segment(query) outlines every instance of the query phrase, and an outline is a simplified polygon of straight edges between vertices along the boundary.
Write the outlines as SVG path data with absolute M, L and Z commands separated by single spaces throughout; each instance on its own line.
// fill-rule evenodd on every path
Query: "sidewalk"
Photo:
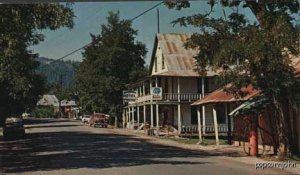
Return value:
M 214 145 L 202 146 L 204 145 L 190 144 L 180 143 L 173 140 L 164 139 L 157 137 L 152 137 L 147 135 L 143 133 L 139 133 L 135 131 L 127 129 L 118 129 L 113 129 L 113 133 L 123 135 L 133 136 L 137 138 L 145 139 L 150 143 L 168 146 L 171 146 L 183 149 L 185 149 L 193 151 L 203 151 L 211 153 L 216 156 L 219 156 L 220 159 L 224 159 L 224 161 L 228 160 L 229 159 L 247 164 L 253 165 L 254 169 L 256 163 L 273 163 L 276 161 L 267 160 L 260 158 L 248 156 L 244 153 L 243 148 L 239 146 L 229 145 L 222 145 L 218 146 Z M 286 169 L 284 170 L 286 171 L 293 174 L 300 174 L 300 163 L 296 163 L 296 168 L 292 168 Z M 290 162 L 294 162 L 296 161 L 292 161 Z

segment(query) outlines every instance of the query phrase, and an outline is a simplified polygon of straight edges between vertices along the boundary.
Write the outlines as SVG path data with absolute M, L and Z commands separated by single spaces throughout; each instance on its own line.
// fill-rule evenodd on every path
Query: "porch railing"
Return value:
M 181 94 L 175 93 L 164 93 L 163 96 L 163 100 L 170 101 L 178 101 L 179 98 L 181 102 L 182 101 L 195 101 L 200 99 L 201 98 L 201 94 L 195 93 L 179 93 Z
M 188 102 L 199 100 L 201 98 L 201 94 L 195 93 L 179 93 L 181 94 L 173 93 L 163 93 L 162 96 L 162 100 L 165 101 L 178 101 L 178 98 L 180 98 L 180 101 L 190 101 Z M 147 96 L 143 96 L 137 97 L 136 102 L 139 103 L 149 101 L 151 101 L 152 97 L 152 95 L 145 95 Z
M 198 133 L 198 126 L 196 125 L 188 125 L 190 126 L 183 125 L 182 128 L 182 133 Z M 218 127 L 218 132 L 221 133 L 226 133 L 228 132 L 228 128 L 227 124 L 219 124 Z M 206 125 L 205 128 L 205 133 L 214 133 L 215 131 L 214 125 Z

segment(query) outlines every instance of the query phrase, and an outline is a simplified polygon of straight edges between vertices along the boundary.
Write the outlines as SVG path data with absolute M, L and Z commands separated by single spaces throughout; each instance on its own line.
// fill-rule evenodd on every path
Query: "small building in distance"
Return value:
M 79 109 L 78 107 L 77 109 L 77 105 L 75 101 L 73 100 L 68 100 L 64 99 L 66 100 L 62 100 L 60 105 L 61 109 L 62 113 L 63 111 L 64 116 L 70 119 L 72 118 L 76 118 L 78 117 Z
M 37 106 L 40 107 L 45 107 L 49 108 L 53 107 L 54 108 L 54 112 L 58 112 L 59 110 L 59 101 L 57 97 L 54 95 L 47 94 L 43 95 L 41 99 L 37 102 Z

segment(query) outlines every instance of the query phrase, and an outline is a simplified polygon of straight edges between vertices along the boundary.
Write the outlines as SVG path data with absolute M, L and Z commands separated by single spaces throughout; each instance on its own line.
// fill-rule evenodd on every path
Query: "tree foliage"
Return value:
M 41 30 L 46 29 L 54 30 L 60 27 L 67 27 L 71 28 L 73 25 L 73 12 L 69 5 L 53 4 L 7 5 L 1 4 L 0 7 L 0 120 L 2 124 L 6 115 L 10 113 L 18 114 L 33 107 L 36 103 L 38 96 L 42 94 L 44 90 L 44 81 L 43 77 L 35 72 L 35 70 L 38 66 L 38 62 L 34 59 L 38 56 L 28 49 L 29 46 L 35 45 L 44 40 L 43 34 L 41 34 Z
M 274 119 L 277 123 L 277 130 L 280 136 L 279 140 L 281 144 L 289 147 L 293 151 L 292 145 L 295 145 L 293 141 L 290 121 L 292 116 L 287 112 L 286 107 L 297 102 L 296 98 L 298 89 L 300 88 L 299 83 L 294 75 L 294 68 L 289 58 L 290 54 L 298 55 L 299 47 L 298 42 L 299 30 L 296 26 L 296 21 L 292 16 L 299 11 L 299 2 L 294 0 L 283 1 L 279 3 L 276 1 L 235 1 L 223 0 L 219 2 L 226 7 L 237 7 L 249 8 L 257 18 L 257 22 L 250 22 L 244 14 L 240 14 L 237 10 L 233 10 L 229 15 L 224 14 L 224 17 L 216 18 L 211 17 L 210 13 L 206 14 L 197 14 L 190 16 L 179 18 L 173 22 L 182 26 L 186 26 L 190 25 L 199 27 L 199 32 L 193 34 L 190 40 L 186 43 L 186 47 L 191 48 L 196 48 L 200 50 L 199 54 L 195 57 L 197 68 L 202 76 L 206 71 L 209 66 L 222 71 L 221 74 L 234 84 L 228 91 L 236 94 L 241 95 L 241 87 L 251 84 L 257 89 L 261 90 L 264 95 L 271 101 L 272 106 L 276 112 Z M 209 1 L 212 7 L 218 2 L 216 1 Z
M 131 26 L 131 21 L 127 20 L 120 20 L 119 13 L 110 12 L 107 18 L 107 24 L 101 26 L 101 33 L 98 35 L 91 35 L 92 43 L 85 50 L 83 54 L 84 58 L 83 62 L 81 64 L 77 73 L 77 81 L 79 89 L 79 94 L 81 106 L 87 111 L 91 112 L 95 111 L 109 113 L 114 116 L 118 115 L 116 109 L 122 106 L 122 92 L 125 88 L 125 85 L 146 75 L 146 71 L 144 65 L 145 64 L 144 57 L 146 53 L 145 45 L 135 40 L 137 34 L 137 30 L 134 30 Z

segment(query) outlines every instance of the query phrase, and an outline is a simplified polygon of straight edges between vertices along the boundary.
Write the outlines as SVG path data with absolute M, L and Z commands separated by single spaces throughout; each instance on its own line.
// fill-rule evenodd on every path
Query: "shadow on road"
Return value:
M 43 133 L 32 133 L 27 135 L 25 139 L 16 141 L 2 142 L 0 140 L 0 169 L 4 173 L 14 173 L 32 171 L 54 170 L 61 169 L 94 168 L 124 167 L 129 166 L 156 164 L 207 164 L 212 162 L 202 161 L 193 161 L 194 158 L 214 156 L 218 156 L 221 154 L 186 150 L 174 147 L 158 145 L 151 143 L 146 139 L 142 139 L 128 136 L 112 134 L 97 134 L 86 132 L 45 132 Z
M 31 124 L 29 125 L 36 124 L 42 124 L 53 123 L 64 122 L 68 122 L 69 120 L 64 119 L 60 119 L 44 118 L 27 118 L 23 119 L 24 126 L 25 125 Z
M 63 127 L 72 127 L 81 126 L 78 124 L 79 125 L 71 124 L 68 124 L 64 125 L 36 125 L 30 126 L 32 125 L 24 127 L 27 129 L 42 128 L 54 128 L 58 127 L 56 128 Z

